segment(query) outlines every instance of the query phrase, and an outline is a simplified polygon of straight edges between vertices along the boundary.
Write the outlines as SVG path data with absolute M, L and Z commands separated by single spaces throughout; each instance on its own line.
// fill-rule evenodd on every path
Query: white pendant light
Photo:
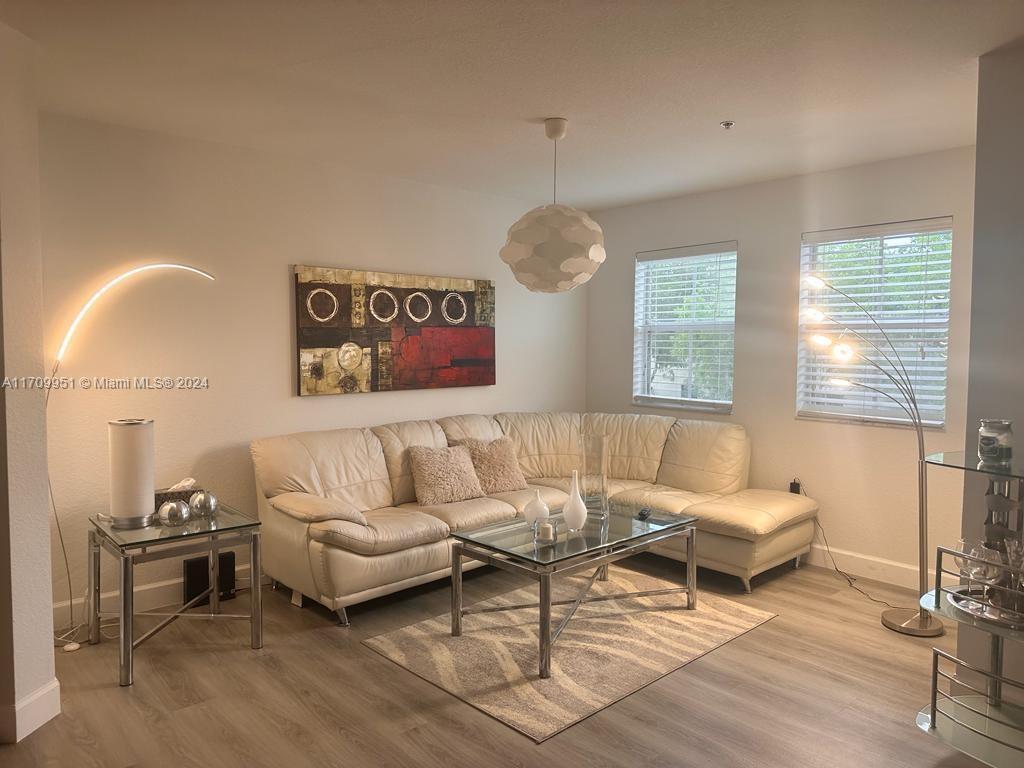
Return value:
M 545 135 L 554 142 L 554 164 L 553 203 L 535 208 L 525 214 L 509 228 L 507 242 L 500 252 L 501 259 L 508 264 L 517 280 L 531 291 L 552 293 L 568 291 L 588 281 L 606 258 L 603 233 L 600 227 L 587 213 L 557 202 L 557 142 L 566 135 L 567 122 L 566 118 L 547 118 L 545 122 Z

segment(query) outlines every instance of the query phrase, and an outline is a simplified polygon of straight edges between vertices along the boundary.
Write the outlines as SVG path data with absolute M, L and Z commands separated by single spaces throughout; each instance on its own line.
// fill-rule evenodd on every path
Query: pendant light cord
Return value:
M 553 174 L 553 204 L 557 204 L 557 151 L 558 139 L 553 139 L 554 149 Z

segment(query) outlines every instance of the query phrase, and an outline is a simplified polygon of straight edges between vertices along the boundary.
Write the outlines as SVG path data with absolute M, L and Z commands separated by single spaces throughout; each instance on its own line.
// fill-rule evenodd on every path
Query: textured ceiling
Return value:
M 560 145 L 560 200 L 594 208 L 971 144 L 974 138 L 977 56 L 1024 34 L 1024 0 L 475 0 L 380 0 L 373 2 L 298 0 L 0 0 L 0 18 L 39 42 L 44 106 L 51 110 L 119 124 L 317 158 L 362 170 L 545 203 L 550 196 L 551 149 L 539 121 L 550 114 L 570 117 L 569 136 Z M 737 122 L 729 133 L 718 127 L 727 118 Z

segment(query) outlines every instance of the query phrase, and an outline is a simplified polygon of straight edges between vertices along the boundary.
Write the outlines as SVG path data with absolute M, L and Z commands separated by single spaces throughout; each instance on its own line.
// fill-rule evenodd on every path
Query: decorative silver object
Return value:
M 158 512 L 158 517 L 161 524 L 165 526 L 181 526 L 188 522 L 192 514 L 189 505 L 182 501 L 167 501 L 160 506 Z
M 217 511 L 218 505 L 218 500 L 212 492 L 205 490 L 197 492 L 190 497 L 189 506 L 193 515 L 199 517 L 213 517 Z

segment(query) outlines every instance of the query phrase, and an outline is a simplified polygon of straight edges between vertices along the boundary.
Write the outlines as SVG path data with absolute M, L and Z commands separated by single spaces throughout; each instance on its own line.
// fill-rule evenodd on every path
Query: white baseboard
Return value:
M 918 566 L 832 547 L 831 551 L 839 568 L 854 576 L 858 576 L 918 591 L 920 586 Z M 814 541 L 808 556 L 809 564 L 831 569 L 833 565 L 824 546 Z M 929 580 L 934 581 L 934 571 L 929 570 Z
M 60 682 L 55 678 L 14 703 L 0 708 L 0 743 L 14 743 L 23 739 L 38 728 L 61 713 L 60 690 Z
M 134 593 L 134 611 L 139 613 L 168 606 L 181 604 L 182 590 L 182 578 L 177 578 L 135 586 Z M 115 589 L 101 592 L 100 611 L 115 613 L 119 611 L 119 592 Z M 68 601 L 64 600 L 53 605 L 54 625 L 58 632 L 68 627 Z M 83 623 L 85 619 L 85 601 L 82 596 L 73 601 L 74 617 L 75 623 Z M 236 580 L 249 580 L 249 565 L 245 564 L 236 568 Z

